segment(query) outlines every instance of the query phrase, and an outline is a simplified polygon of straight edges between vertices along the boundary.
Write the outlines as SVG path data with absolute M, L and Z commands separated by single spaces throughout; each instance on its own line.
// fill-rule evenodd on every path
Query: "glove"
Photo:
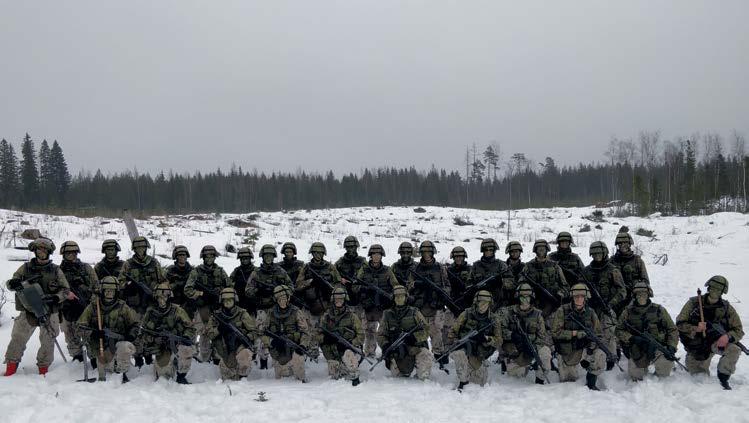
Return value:
M 576 332 L 576 338 L 580 340 L 586 339 L 587 337 L 587 333 L 584 331 L 580 330 Z
M 668 353 L 668 354 L 664 357 L 670 361 L 675 361 L 678 359 L 675 355 L 676 351 L 676 347 L 670 346 L 672 345 L 668 345 L 665 347 Z
M 60 298 L 55 295 L 50 294 L 44 295 L 42 299 L 45 304 L 49 305 L 54 305 L 59 303 L 59 299 Z
M 15 291 L 22 289 L 22 282 L 20 279 L 15 278 L 11 279 L 7 282 L 8 289 Z
M 645 339 L 641 336 L 637 335 L 632 335 L 629 340 L 630 345 L 642 345 L 647 343 Z
M 335 344 L 338 342 L 336 338 L 328 334 L 324 334 L 323 337 L 323 344 Z
M 283 350 L 286 348 L 286 344 L 284 341 L 274 338 L 273 337 L 270 343 L 270 347 L 276 350 Z
M 418 342 L 417 341 L 415 337 L 414 334 L 410 334 L 405 338 L 404 343 L 408 345 L 414 345 Z
M 135 366 L 139 368 L 141 368 L 144 364 L 144 357 L 141 355 L 137 355 L 139 356 L 135 356 L 134 360 L 135 362 Z

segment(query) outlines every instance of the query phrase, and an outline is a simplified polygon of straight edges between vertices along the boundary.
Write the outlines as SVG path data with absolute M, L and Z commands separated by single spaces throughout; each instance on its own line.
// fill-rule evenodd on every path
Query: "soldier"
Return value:
M 433 284 L 442 289 L 449 295 L 450 291 L 450 285 L 445 267 L 434 259 L 436 249 L 432 241 L 423 241 L 419 248 L 421 258 L 409 276 L 408 282 L 409 296 L 411 297 L 412 303 L 426 320 L 433 354 L 435 358 L 442 356 L 445 351 L 442 334 L 445 318 L 445 300 L 435 290 L 433 286 L 422 279 L 430 280 Z M 444 370 L 444 366 L 448 364 L 448 356 L 444 356 L 439 362 L 440 369 Z
M 522 245 L 517 241 L 510 241 L 506 246 L 505 253 L 509 255 L 505 262 L 512 272 L 516 285 L 518 284 L 519 276 L 521 272 L 525 265 L 521 259 L 521 255 L 523 251 Z
M 316 331 L 319 325 L 320 319 L 328 306 L 328 302 L 334 286 L 341 284 L 341 277 L 335 266 L 323 258 L 327 253 L 324 244 L 316 242 L 311 245 L 309 252 L 312 256 L 310 262 L 306 263 L 299 274 L 296 282 L 295 291 L 305 304 L 305 312 L 310 330 Z M 310 341 L 310 353 L 314 356 L 319 355 L 319 346 L 315 336 Z
M 633 240 L 626 227 L 622 227 L 617 235 L 615 239 L 615 245 L 617 250 L 611 261 L 621 272 L 625 285 L 627 295 L 619 310 L 615 310 L 618 314 L 623 307 L 629 304 L 632 299 L 632 289 L 637 281 L 643 281 L 649 284 L 650 283 L 645 264 L 639 255 L 634 254 L 632 250 Z
M 346 305 L 348 292 L 342 287 L 336 287 L 333 291 L 330 301 L 332 306 L 326 311 L 321 320 L 318 337 L 323 354 L 327 361 L 329 376 L 334 379 L 344 378 L 351 381 L 353 387 L 360 383 L 359 372 L 360 355 L 354 352 L 334 336 L 339 336 L 355 347 L 361 349 L 364 339 L 364 333 L 359 317 Z
M 390 352 L 387 356 L 383 357 L 387 367 L 393 377 L 409 377 L 415 368 L 418 379 L 423 380 L 429 378 L 431 372 L 432 358 L 428 348 L 427 322 L 417 308 L 407 305 L 407 289 L 401 285 L 393 288 L 394 306 L 384 311 L 383 318 L 378 329 L 378 342 L 382 347 L 383 354 L 388 350 L 391 344 L 404 333 L 412 331 L 414 332 L 406 338 L 404 344 Z
M 571 247 L 574 244 L 572 236 L 569 232 L 560 232 L 557 236 L 556 240 L 557 246 L 557 250 L 549 254 L 549 258 L 558 264 L 563 271 L 568 285 L 577 284 L 579 276 L 585 265 L 577 253 L 572 252 Z
M 450 356 L 455 364 L 457 376 L 459 384 L 457 390 L 462 391 L 467 384 L 472 383 L 484 386 L 488 377 L 488 364 L 486 360 L 498 349 L 502 343 L 501 325 L 498 316 L 491 311 L 492 307 L 493 297 L 488 290 L 480 290 L 474 296 L 472 306 L 464 311 L 459 315 L 450 329 L 447 338 L 450 345 L 462 339 L 473 331 L 479 331 L 460 347 L 452 352 Z
M 736 364 L 741 353 L 742 349 L 737 345 L 744 336 L 742 323 L 738 314 L 734 308 L 722 295 L 728 292 L 728 282 L 725 277 L 717 275 L 712 277 L 706 282 L 707 294 L 697 297 L 691 297 L 681 310 L 676 320 L 679 336 L 687 351 L 686 366 L 691 374 L 705 373 L 709 375 L 709 368 L 713 355 L 717 354 L 721 357 L 718 363 L 718 378 L 723 388 L 727 390 L 731 389 L 729 382 L 730 376 L 735 372 Z
M 237 258 L 240 262 L 240 265 L 234 268 L 229 277 L 233 284 L 238 297 L 238 306 L 246 311 L 253 316 L 257 316 L 257 305 L 251 298 L 247 296 L 247 286 L 251 276 L 256 268 L 252 261 L 254 257 L 252 250 L 248 247 L 242 247 L 237 252 Z
M 466 292 L 466 287 L 470 282 L 470 275 L 472 267 L 467 261 L 468 256 L 464 248 L 460 246 L 456 246 L 451 250 L 450 257 L 454 262 L 446 266 L 448 277 L 450 284 L 450 294 L 455 303 L 460 307 L 462 311 L 470 306 L 470 299 Z M 454 323 L 457 317 L 452 311 L 448 310 L 445 313 L 445 321 L 443 327 L 443 340 L 448 339 L 448 334 Z
M 234 288 L 224 288 L 220 293 L 221 307 L 213 312 L 205 330 L 206 337 L 210 339 L 214 350 L 214 354 L 219 358 L 219 368 L 222 380 L 238 380 L 247 376 L 251 369 L 254 345 L 257 338 L 257 331 L 255 321 L 248 312 L 237 305 L 238 297 Z
M 535 371 L 535 384 L 543 384 L 548 378 L 548 372 L 551 368 L 551 350 L 548 340 L 545 323 L 540 309 L 532 306 L 535 295 L 533 288 L 528 284 L 523 283 L 516 289 L 516 297 L 518 304 L 509 307 L 502 317 L 502 349 L 507 360 L 507 371 L 509 375 L 516 377 L 525 377 L 532 367 Z M 540 359 L 540 363 L 535 360 L 533 348 Z
M 100 297 L 88 304 L 76 323 L 88 343 L 88 351 L 92 367 L 103 366 L 108 372 L 122 373 L 122 384 L 129 381 L 126 373 L 131 367 L 131 359 L 136 352 L 136 348 L 133 343 L 137 337 L 139 326 L 139 318 L 138 314 L 118 298 L 119 285 L 117 279 L 112 276 L 105 276 L 100 282 Z M 98 364 L 100 344 L 100 340 L 103 341 L 103 354 L 104 362 Z M 101 321 L 101 331 L 99 327 L 99 321 Z M 95 303 L 100 300 L 100 304 Z
M 273 294 L 275 287 L 282 285 L 287 286 L 293 285 L 287 274 L 279 264 L 274 263 L 274 260 L 277 255 L 274 245 L 266 244 L 261 247 L 260 254 L 262 260 L 262 264 L 254 270 L 250 275 L 246 290 L 246 297 L 254 306 L 257 310 L 257 320 L 258 330 L 262 332 L 266 328 L 268 317 L 268 313 L 274 305 L 274 301 Z M 261 370 L 267 369 L 269 352 L 262 342 L 258 342 L 257 353 Z
M 407 284 L 410 270 L 414 268 L 416 264 L 413 258 L 413 245 L 409 242 L 402 242 L 399 246 L 397 252 L 401 258 L 392 264 L 391 268 L 399 283 L 404 286 Z
M 655 346 L 642 335 L 647 334 L 667 349 L 671 357 L 675 358 L 678 342 L 678 331 L 672 319 L 664 307 L 654 303 L 649 299 L 654 296 L 652 290 L 648 284 L 642 281 L 636 283 L 633 289 L 634 300 L 624 310 L 620 316 L 616 331 L 617 336 L 624 347 L 625 356 L 629 358 L 628 367 L 628 375 L 634 381 L 642 381 L 650 364 L 654 364 L 656 376 L 665 377 L 670 375 L 674 364 L 663 354 L 657 351 Z
M 183 308 L 187 313 L 191 320 L 195 317 L 196 308 L 194 302 L 188 299 L 183 291 L 193 269 L 193 267 L 189 262 L 190 255 L 188 249 L 182 245 L 178 245 L 173 248 L 172 257 L 174 264 L 168 266 L 165 271 L 167 279 L 171 287 L 173 296 L 171 302 Z
M 163 269 L 155 258 L 146 254 L 150 244 L 146 237 L 139 236 L 132 239 L 131 245 L 134 255 L 124 263 L 118 278 L 121 294 L 126 303 L 141 316 L 153 301 L 143 288 L 147 288 L 152 291 L 158 284 L 167 282 Z M 139 361 L 136 355 L 136 364 Z M 142 366 L 142 357 L 140 360 Z
M 364 351 L 367 357 L 375 357 L 377 342 L 377 328 L 384 311 L 392 306 L 392 301 L 386 294 L 392 296 L 393 288 L 399 284 L 390 267 L 382 263 L 382 259 L 385 255 L 383 247 L 378 244 L 372 244 L 368 251 L 369 262 L 364 264 L 359 270 L 356 277 L 360 280 L 377 287 L 380 291 L 362 284 L 357 284 L 353 287 L 358 291 L 364 313 Z
M 279 338 L 271 337 L 267 331 L 285 337 L 303 348 L 309 349 L 311 339 L 306 319 L 302 311 L 295 306 L 291 304 L 292 289 L 285 285 L 278 285 L 272 293 L 276 304 L 269 313 L 267 325 L 267 329 L 263 332 L 262 341 L 269 350 L 273 361 L 274 374 L 277 379 L 284 377 L 292 376 L 306 384 L 305 368 L 304 364 L 305 358 L 304 352 L 297 350 Z
M 154 373 L 157 380 L 160 376 L 170 380 L 176 372 L 176 383 L 181 384 L 189 384 L 185 376 L 190 370 L 193 353 L 192 340 L 195 336 L 195 330 L 186 312 L 180 307 L 169 302 L 172 296 L 171 288 L 168 283 L 161 283 L 154 288 L 153 295 L 156 302 L 156 306 L 149 306 L 143 316 L 135 348 L 142 351 L 148 356 L 155 355 L 154 366 Z
M 498 245 L 494 239 L 490 238 L 485 238 L 481 243 L 480 250 L 483 256 L 478 260 L 473 263 L 470 279 L 469 292 L 475 292 L 477 286 L 491 277 L 495 277 L 480 289 L 485 289 L 491 292 L 494 298 L 493 306 L 495 310 L 510 304 L 514 295 L 515 281 L 511 271 L 504 261 L 499 260 L 495 257 Z
M 547 254 L 550 248 L 546 240 L 539 239 L 534 242 L 533 251 L 537 256 L 526 263 L 524 268 L 520 275 L 520 283 L 528 283 L 534 287 L 537 307 L 542 310 L 543 316 L 546 319 L 559 307 L 563 299 L 567 297 L 567 293 L 569 288 L 561 268 L 554 262 L 548 259 Z M 547 293 L 546 293 L 539 287 L 543 287 Z
M 576 284 L 570 289 L 572 301 L 563 305 L 557 309 L 551 317 L 551 329 L 556 351 L 560 355 L 559 368 L 560 382 L 568 382 L 577 380 L 578 376 L 577 365 L 579 364 L 587 371 L 586 378 L 586 386 L 591 390 L 599 390 L 596 386 L 597 378 L 603 370 L 606 364 L 606 354 L 596 346 L 593 340 L 589 338 L 581 324 L 588 328 L 598 337 L 602 336 L 601 324 L 594 310 L 586 304 L 591 295 L 586 285 Z
M 366 259 L 358 255 L 357 251 L 360 245 L 356 237 L 352 236 L 347 236 L 344 241 L 345 254 L 335 262 L 336 269 L 341 276 L 341 280 L 345 287 L 349 295 L 348 307 L 363 318 L 363 312 L 359 304 L 360 300 L 358 294 L 354 289 L 354 285 L 351 280 L 355 277 L 360 268 L 366 263 Z
M 39 238 L 29 243 L 29 250 L 34 253 L 34 258 L 20 266 L 6 284 L 7 288 L 12 291 L 21 291 L 24 287 L 22 282 L 26 281 L 30 284 L 38 284 L 44 295 L 43 299 L 48 312 L 47 323 L 43 328 L 40 324 L 32 310 L 27 310 L 17 292 L 15 296 L 15 307 L 19 314 L 13 321 L 10 341 L 5 354 L 6 371 L 4 375 L 9 376 L 15 374 L 24 352 L 28 341 L 36 327 L 40 327 L 40 347 L 37 353 L 37 363 L 39 374 L 45 375 L 54 359 L 54 343 L 59 331 L 58 313 L 63 299 L 72 300 L 76 297 L 69 289 L 68 283 L 62 271 L 56 264 L 52 263 L 50 257 L 55 249 L 54 243 L 48 238 Z
M 75 241 L 65 241 L 60 248 L 60 253 L 63 258 L 60 267 L 64 274 L 71 290 L 75 295 L 76 299 L 63 301 L 61 309 L 61 328 L 64 334 L 68 351 L 75 361 L 84 361 L 82 349 L 83 343 L 82 337 L 75 324 L 90 301 L 93 291 L 98 288 L 98 279 L 95 272 L 91 266 L 82 262 L 77 258 L 81 250 Z
M 198 347 L 198 358 L 202 363 L 211 359 L 211 345 L 210 340 L 205 334 L 206 325 L 210 317 L 212 311 L 220 307 L 219 295 L 221 290 L 228 287 L 234 287 L 223 268 L 215 263 L 217 252 L 213 245 L 206 245 L 201 249 L 200 257 L 204 262 L 192 270 L 185 285 L 184 292 L 187 298 L 193 301 L 196 308 L 195 327 L 196 333 L 200 336 Z M 214 364 L 218 364 L 219 359 L 214 357 Z
M 119 258 L 118 253 L 121 249 L 119 243 L 113 239 L 107 239 L 102 244 L 101 251 L 104 256 L 94 267 L 98 279 L 102 279 L 106 276 L 111 276 L 118 278 L 123 265 L 124 261 Z
M 617 351 L 617 337 L 615 332 L 616 324 L 616 314 L 614 310 L 621 310 L 625 307 L 622 303 L 627 295 L 623 280 L 618 268 L 611 263 L 608 256 L 609 251 L 605 243 L 601 241 L 596 241 L 590 244 L 589 251 L 590 255 L 593 259 L 589 265 L 584 268 L 582 273 L 576 275 L 593 291 L 597 291 L 590 305 L 600 318 L 604 335 L 603 339 L 610 351 Z M 607 361 L 607 370 L 613 369 L 615 362 Z
M 297 259 L 297 248 L 293 242 L 285 242 L 281 248 L 282 260 L 279 264 L 287 273 L 292 281 L 296 281 L 299 273 L 304 265 L 303 261 Z

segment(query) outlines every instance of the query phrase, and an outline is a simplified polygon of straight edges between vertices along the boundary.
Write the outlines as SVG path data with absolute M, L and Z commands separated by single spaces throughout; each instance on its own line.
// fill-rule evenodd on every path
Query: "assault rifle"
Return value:
M 422 328 L 421 325 L 415 325 L 413 328 L 406 332 L 402 332 L 398 338 L 386 349 L 382 352 L 381 357 L 369 368 L 370 372 L 373 371 L 376 366 L 387 358 L 390 354 L 401 346 L 406 340 L 406 339 L 416 331 Z

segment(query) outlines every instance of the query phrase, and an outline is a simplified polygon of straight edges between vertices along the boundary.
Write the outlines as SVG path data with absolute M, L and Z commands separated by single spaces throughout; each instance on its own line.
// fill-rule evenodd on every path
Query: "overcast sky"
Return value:
M 573 1 L 278 1 L 97 1 L 3 1 L 0 6 L 0 136 L 17 143 L 27 130 L 36 141 L 59 139 L 72 170 L 171 169 L 178 171 L 228 168 L 232 163 L 261 170 L 334 169 L 337 173 L 387 165 L 462 169 L 465 145 L 498 141 L 506 158 L 518 151 L 540 161 L 548 154 L 561 163 L 600 160 L 611 136 L 635 136 L 640 129 L 660 129 L 666 139 L 696 131 L 716 130 L 728 136 L 735 127 L 749 136 L 749 3 L 745 1 Z

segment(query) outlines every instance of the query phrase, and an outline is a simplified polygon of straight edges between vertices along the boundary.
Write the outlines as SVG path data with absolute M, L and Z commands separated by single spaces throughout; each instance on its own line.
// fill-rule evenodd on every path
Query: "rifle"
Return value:
M 334 289 L 333 285 L 321 275 L 310 266 L 306 266 L 306 268 L 310 271 L 313 276 L 313 280 L 315 280 L 321 283 L 327 288 L 331 291 Z
M 459 349 L 464 345 L 471 341 L 475 337 L 494 325 L 495 323 L 491 322 L 478 329 L 474 329 L 469 332 L 459 340 L 452 345 L 449 349 L 442 354 L 442 355 L 435 359 L 437 362 L 446 357 L 451 353 Z
M 375 291 L 384 297 L 391 301 L 394 300 L 392 294 L 388 292 L 376 285 L 360 279 L 355 276 L 351 276 L 346 278 L 357 284 L 363 285 Z
M 161 338 L 167 340 L 169 343 L 170 350 L 176 354 L 177 350 L 176 344 L 179 343 L 180 345 L 191 346 L 193 345 L 192 339 L 178 335 L 165 331 L 156 331 L 148 329 L 141 325 L 140 329 L 141 333 L 145 333 L 153 336 L 157 338 Z
M 76 382 L 87 382 L 91 383 L 96 382 L 96 378 L 88 378 L 88 356 L 87 347 L 84 341 L 81 348 L 83 360 L 83 364 L 84 378 L 82 379 L 76 380 Z M 103 364 L 96 367 L 102 367 L 103 370 Z
M 607 358 L 607 361 L 614 362 L 619 369 L 623 372 L 623 368 L 619 364 L 616 355 L 612 353 L 601 339 L 594 333 L 592 329 L 587 326 L 576 317 L 575 317 L 573 313 L 569 313 L 567 316 L 574 322 L 586 333 L 587 337 L 595 343 L 597 347 L 603 351 Z
M 292 292 L 291 301 L 291 303 L 300 308 L 306 308 L 306 304 L 305 301 Z M 252 279 L 252 281 L 256 283 L 272 290 L 276 287 L 276 286 L 258 279 Z
M 44 297 L 49 297 L 44 294 L 42 287 L 38 284 L 32 282 L 42 277 L 40 273 L 31 277 L 21 282 L 21 287 L 15 291 L 24 309 L 34 315 L 39 324 L 40 330 L 45 328 L 53 341 L 64 362 L 67 363 L 67 359 L 59 343 L 49 320 L 50 311 Z
M 705 323 L 704 316 L 704 314 L 702 300 L 701 295 L 702 297 L 701 289 L 697 288 L 697 293 L 698 300 L 700 319 L 700 323 Z M 706 339 L 706 331 L 702 331 L 702 337 Z
M 299 344 L 293 341 L 286 336 L 281 334 L 275 333 L 267 329 L 266 328 L 265 334 L 270 337 L 285 343 L 285 344 L 293 349 L 297 352 L 300 352 L 304 355 L 310 358 L 312 361 L 317 362 L 317 357 L 312 355 L 306 348 Z
M 134 283 L 136 284 L 147 297 L 153 297 L 153 293 L 151 289 L 144 283 L 140 281 L 136 280 L 129 274 L 125 273 L 121 273 L 129 282 Z
M 360 348 L 358 348 L 352 344 L 342 336 L 336 332 L 331 331 L 324 328 L 324 327 L 320 326 L 320 330 L 327 335 L 331 336 L 336 339 L 337 342 L 357 354 L 370 364 L 374 364 L 372 362 Z
M 106 328 L 102 328 L 101 330 L 107 338 L 118 341 L 121 340 L 125 340 L 126 338 L 125 336 L 119 333 L 110 330 L 110 329 Z M 91 331 L 95 330 L 96 329 L 85 325 L 77 325 L 78 328 L 82 330 Z
M 216 289 L 212 288 L 209 287 L 202 283 L 199 279 L 195 279 L 194 282 L 194 286 L 197 288 L 206 296 L 219 300 L 219 293 Z
M 568 271 L 572 274 L 578 278 L 578 280 L 582 279 L 588 287 L 593 293 L 593 298 L 603 306 L 606 312 L 615 322 L 617 317 L 612 307 L 608 303 L 604 301 L 600 293 L 593 283 L 589 281 L 587 277 L 582 273 L 572 271 Z
M 542 285 L 532 278 L 528 274 L 524 269 L 520 274 L 523 278 L 523 282 L 527 282 L 535 288 L 539 290 L 542 294 L 552 301 L 555 306 L 558 307 L 561 305 L 561 300 L 555 295 L 551 293 Z
M 622 322 L 628 330 L 641 337 L 663 354 L 664 357 L 670 361 L 676 362 L 683 370 L 688 371 L 687 367 L 681 363 L 679 358 L 675 356 L 675 354 L 670 353 L 668 349 L 662 344 L 656 340 L 653 336 L 646 332 L 641 331 L 637 329 L 626 321 Z
M 213 317 L 222 325 L 230 329 L 230 330 L 244 346 L 251 350 L 254 354 L 255 350 L 254 343 L 244 334 L 229 320 L 224 318 L 219 311 L 213 313 Z
M 432 290 L 438 293 L 445 303 L 447 307 L 455 316 L 459 316 L 463 311 L 463 309 L 455 303 L 452 299 L 449 294 L 427 277 L 418 273 L 414 269 L 409 269 L 409 272 L 423 282 L 430 286 Z
M 727 332 L 722 325 L 717 323 L 711 322 L 709 322 L 711 329 L 715 331 L 722 336 L 727 334 Z M 733 342 L 737 347 L 739 347 L 744 354 L 749 355 L 749 348 L 747 348 L 744 344 L 737 340 Z
M 544 367 L 535 345 L 531 341 L 528 335 L 519 319 L 517 315 L 513 315 L 518 330 L 521 335 L 526 347 L 531 353 L 536 364 L 536 366 L 531 365 L 535 369 L 538 365 L 542 370 L 547 384 L 552 384 L 549 380 L 547 375 L 547 371 Z
M 461 302 L 465 301 L 466 299 L 470 300 L 473 295 L 477 292 L 485 288 L 489 283 L 494 281 L 499 275 L 494 275 L 484 279 L 478 283 L 474 285 L 467 287 L 465 293 L 459 297 L 456 301 Z
M 402 332 L 401 334 L 386 350 L 382 351 L 381 357 L 370 367 L 369 372 L 373 371 L 376 366 L 387 358 L 389 354 L 394 351 L 398 348 L 405 342 L 406 338 L 413 334 L 417 330 L 422 328 L 421 325 L 415 325 L 413 328 L 406 332 Z

